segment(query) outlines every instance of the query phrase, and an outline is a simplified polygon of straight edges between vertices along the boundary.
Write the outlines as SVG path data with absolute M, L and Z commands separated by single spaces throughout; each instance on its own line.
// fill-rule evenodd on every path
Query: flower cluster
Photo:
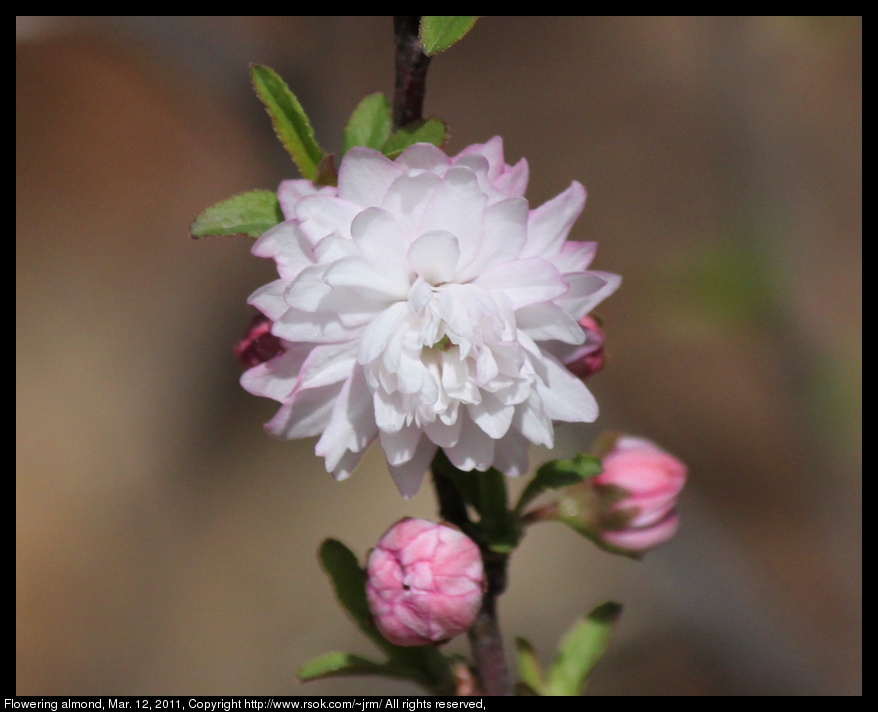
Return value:
M 369 445 L 379 439 L 398 489 L 405 497 L 415 494 L 432 457 L 440 446 L 458 470 L 485 470 L 492 466 L 512 476 L 526 471 L 530 443 L 553 447 L 553 421 L 593 422 L 598 406 L 584 384 L 563 366 L 587 337 L 579 320 L 619 286 L 619 276 L 587 269 L 595 253 L 595 243 L 566 241 L 569 231 L 585 205 L 585 189 L 578 183 L 533 210 L 523 198 L 529 174 L 525 159 L 511 167 L 504 162 L 502 139 L 496 137 L 451 157 L 430 144 L 414 144 L 393 160 L 363 146 L 349 150 L 340 164 L 337 187 L 321 186 L 307 180 L 283 181 L 277 193 L 286 220 L 262 235 L 252 252 L 275 260 L 280 278 L 256 291 L 249 301 L 273 322 L 271 333 L 279 339 L 278 356 L 252 367 L 241 378 L 247 391 L 278 400 L 282 406 L 266 428 L 283 439 L 321 435 L 315 450 L 338 480 L 348 477 Z

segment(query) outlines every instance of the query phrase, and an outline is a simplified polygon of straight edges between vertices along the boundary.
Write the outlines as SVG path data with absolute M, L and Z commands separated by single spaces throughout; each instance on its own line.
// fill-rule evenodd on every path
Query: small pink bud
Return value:
M 601 537 L 612 545 L 631 551 L 643 551 L 662 544 L 673 536 L 679 523 L 675 508 L 679 494 L 686 481 L 687 469 L 684 463 L 661 449 L 649 440 L 631 436 L 624 436 L 617 439 L 614 446 L 603 459 L 603 472 L 591 481 L 603 500 Z
M 444 641 L 467 631 L 472 625 L 481 606 L 484 580 L 483 562 L 477 545 L 462 532 L 452 527 L 422 519 L 404 518 L 395 524 L 385 533 L 369 556 L 367 568 L 367 595 L 369 606 L 379 630 L 392 643 L 403 646 L 413 646 Z
M 604 335 L 595 318 L 590 315 L 586 315 L 579 320 L 580 325 L 585 333 L 585 342 L 563 361 L 568 370 L 581 379 L 585 380 L 602 368 L 605 362 L 604 345 Z
M 248 369 L 270 360 L 285 351 L 280 339 L 271 333 L 272 321 L 262 314 L 257 314 L 252 320 L 243 339 L 234 346 L 234 355 L 241 365 Z

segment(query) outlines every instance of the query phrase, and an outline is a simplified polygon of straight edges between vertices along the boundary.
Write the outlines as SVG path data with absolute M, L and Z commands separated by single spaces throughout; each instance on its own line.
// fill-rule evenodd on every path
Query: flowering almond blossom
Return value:
M 602 460 L 603 471 L 588 484 L 598 492 L 601 502 L 598 529 L 599 536 L 611 544 L 622 549 L 638 552 L 653 548 L 667 541 L 675 534 L 679 524 L 679 518 L 676 512 L 676 504 L 687 477 L 687 467 L 682 461 L 666 452 L 648 439 L 631 436 L 619 437 L 611 450 Z
M 474 622 L 482 603 L 485 582 L 483 562 L 478 546 L 462 532 L 445 524 L 407 517 L 393 525 L 382 537 L 369 556 L 367 567 L 366 597 L 377 627 L 389 641 L 402 646 L 422 645 L 447 640 L 467 631 Z
M 512 476 L 527 471 L 530 443 L 553 447 L 553 421 L 590 422 L 597 418 L 597 403 L 584 384 L 561 364 L 586 338 L 578 321 L 619 286 L 618 275 L 588 270 L 596 243 L 565 241 L 585 203 L 585 190 L 579 182 L 532 211 L 524 197 L 529 171 L 524 158 L 514 166 L 506 165 L 499 136 L 450 157 L 432 144 L 414 144 L 392 161 L 375 150 L 357 146 L 346 153 L 340 165 L 337 188 L 302 180 L 283 181 L 277 193 L 286 220 L 263 234 L 254 245 L 253 254 L 275 260 L 280 278 L 256 291 L 248 300 L 273 322 L 271 330 L 284 348 L 279 355 L 244 372 L 241 383 L 250 392 L 277 400 L 283 405 L 266 427 L 273 434 L 286 439 L 321 435 L 315 450 L 338 480 L 348 477 L 370 444 L 379 439 L 394 479 L 403 497 L 415 494 L 435 452 L 440 446 L 457 469 L 484 471 L 492 466 Z

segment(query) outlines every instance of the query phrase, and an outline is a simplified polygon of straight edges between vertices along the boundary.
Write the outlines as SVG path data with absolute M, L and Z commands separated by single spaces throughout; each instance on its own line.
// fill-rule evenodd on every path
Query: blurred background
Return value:
M 861 421 L 862 19 L 847 17 L 662 18 L 484 17 L 463 41 L 434 59 L 428 75 L 425 114 L 443 117 L 451 127 L 450 153 L 501 134 L 509 164 L 525 156 L 531 166 L 530 201 L 536 206 L 579 179 L 590 194 L 572 237 L 600 243 L 595 268 L 623 274 L 623 287 L 597 310 L 607 334 L 611 363 L 589 382 L 603 409 L 597 425 L 558 428 L 558 457 L 585 448 L 604 427 L 648 436 L 690 464 L 678 537 L 638 563 L 605 554 L 560 525 L 536 526 L 512 561 L 511 586 L 499 609 L 507 643 L 522 634 L 548 659 L 558 638 L 577 617 L 608 598 L 626 604 L 615 642 L 593 674 L 590 695 L 861 695 Z M 16 74 L 16 693 L 21 694 L 415 694 L 419 688 L 397 681 L 360 678 L 300 684 L 297 665 L 327 650 L 374 651 L 336 604 L 314 554 L 323 537 L 338 537 L 362 555 L 402 515 L 435 517 L 430 487 L 408 502 L 399 499 L 379 452 L 372 450 L 351 480 L 336 484 L 313 453 L 314 440 L 277 442 L 263 432 L 276 404 L 244 393 L 231 349 L 253 315 L 246 296 L 274 277 L 273 263 L 252 257 L 245 237 L 190 241 L 187 223 L 207 205 L 249 188 L 270 188 L 296 174 L 249 85 L 248 62 L 267 63 L 283 75 L 310 115 L 322 146 L 338 151 L 346 118 L 364 95 L 394 89 L 392 25 L 389 17 L 17 17 Z

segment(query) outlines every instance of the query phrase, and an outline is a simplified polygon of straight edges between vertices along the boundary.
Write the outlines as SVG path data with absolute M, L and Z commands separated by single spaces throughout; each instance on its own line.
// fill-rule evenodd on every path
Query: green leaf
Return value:
M 409 680 L 424 687 L 435 694 L 452 695 L 454 690 L 454 683 L 446 662 L 446 675 L 440 680 L 429 670 L 424 669 L 422 658 L 416 655 L 413 661 L 415 665 L 409 665 L 407 661 L 393 660 L 382 663 L 357 655 L 338 651 L 334 651 L 320 656 L 305 663 L 298 669 L 298 677 L 302 683 L 327 678 L 359 675 L 389 677 Z M 416 648 L 408 648 L 407 650 L 419 650 Z M 436 655 L 442 657 L 437 650 Z
M 396 647 L 384 638 L 376 627 L 368 604 L 365 590 L 366 574 L 360 565 L 355 554 L 340 541 L 333 539 L 327 539 L 320 545 L 319 556 L 322 566 L 331 579 L 336 596 L 340 603 L 352 617 L 364 634 L 383 649 L 388 651 Z
M 571 459 L 551 461 L 541 466 L 534 477 L 522 493 L 515 509 L 516 513 L 521 513 L 530 502 L 547 489 L 558 489 L 576 484 L 599 474 L 602 470 L 601 460 L 593 455 L 578 453 Z
M 342 153 L 346 153 L 351 147 L 359 145 L 365 146 L 381 151 L 391 134 L 392 126 L 391 108 L 384 93 L 378 92 L 365 97 L 358 105 L 352 114 L 345 128 L 342 149 Z
M 389 158 L 394 158 L 407 147 L 415 143 L 424 142 L 441 147 L 446 141 L 448 137 L 447 125 L 441 119 L 431 118 L 430 119 L 414 122 L 400 129 L 391 135 L 383 146 L 382 151 Z
M 516 650 L 516 656 L 519 674 L 524 684 L 537 695 L 543 686 L 543 679 L 541 666 L 534 650 L 530 642 L 518 636 L 515 640 Z
M 621 613 L 623 606 L 614 602 L 606 602 L 596 608 L 586 617 L 576 622 L 561 641 L 556 657 L 548 671 L 548 679 L 541 691 L 545 696 L 575 696 L 581 694 L 591 671 L 606 650 L 612 637 L 614 625 Z
M 433 55 L 446 49 L 466 35 L 474 25 L 479 16 L 423 16 L 420 25 L 420 40 L 426 54 Z
M 302 682 L 334 676 L 359 675 L 386 675 L 388 666 L 384 663 L 380 663 L 363 657 L 338 651 L 334 651 L 320 656 L 305 663 L 299 668 L 298 675 Z
M 262 233 L 285 220 L 276 193 L 265 190 L 254 190 L 240 194 L 219 202 L 209 207 L 197 216 L 190 224 L 190 233 L 193 238 L 215 235 L 225 235 L 242 234 L 258 238 Z
M 251 65 L 251 75 L 254 88 L 271 118 L 276 133 L 298 167 L 303 177 L 314 181 L 317 175 L 317 168 L 324 153 L 314 138 L 314 132 L 309 120 L 298 100 L 281 77 L 269 67 L 258 65 Z

